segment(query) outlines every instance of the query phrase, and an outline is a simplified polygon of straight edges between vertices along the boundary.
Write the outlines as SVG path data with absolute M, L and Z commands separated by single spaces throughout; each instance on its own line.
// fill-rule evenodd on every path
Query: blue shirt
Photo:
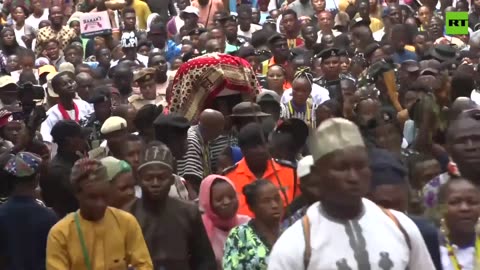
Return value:
M 24 196 L 11 196 L 7 202 L 0 206 L 0 258 L 6 261 L 6 269 L 12 270 L 16 269 L 33 270 L 46 269 L 46 244 L 49 231 L 58 220 L 56 214 L 48 208 L 39 204 L 35 198 Z
M 181 45 L 177 45 L 174 41 L 170 40 L 168 40 L 166 46 L 165 45 L 166 53 L 166 58 L 167 62 L 171 62 L 173 59 L 181 54 Z
M 400 64 L 407 60 L 413 60 L 417 61 L 417 55 L 413 52 L 406 50 L 405 50 L 401 53 L 395 52 L 392 57 L 395 64 Z

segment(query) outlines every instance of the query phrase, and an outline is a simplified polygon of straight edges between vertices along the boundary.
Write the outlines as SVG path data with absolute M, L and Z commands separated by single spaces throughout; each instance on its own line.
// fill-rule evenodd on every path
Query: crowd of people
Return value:
M 45 0 L 3 0 L 0 30 L 0 269 L 86 269 L 225 270 L 360 269 L 460 270 L 480 269 L 480 66 L 480 0 L 177 0 L 91 0 L 69 1 Z M 468 12 L 468 35 L 448 35 L 445 31 L 446 12 Z M 93 34 L 86 32 L 93 14 L 107 15 L 110 25 Z

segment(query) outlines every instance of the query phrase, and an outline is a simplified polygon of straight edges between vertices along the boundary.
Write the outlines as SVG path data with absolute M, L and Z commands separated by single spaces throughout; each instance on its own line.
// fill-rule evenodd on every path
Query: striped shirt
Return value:
M 209 144 L 205 145 L 201 137 L 199 130 L 198 125 L 190 127 L 187 133 L 187 145 L 188 143 L 187 151 L 183 158 L 177 161 L 177 172 L 179 176 L 184 177 L 187 175 L 192 175 L 202 179 L 210 174 L 211 174 L 211 151 L 208 150 L 208 145 Z
M 309 100 L 308 99 L 307 104 L 308 105 L 303 108 L 296 108 L 291 101 L 284 103 L 281 104 L 281 117 L 282 119 L 286 119 L 295 118 L 303 120 L 307 125 L 310 128 L 315 128 L 316 126 L 315 108 L 311 101 Z
M 226 148 L 230 146 L 235 146 L 237 145 L 237 141 L 236 137 L 232 134 L 224 135 L 223 134 L 218 137 L 209 143 L 209 149 L 211 156 L 211 164 L 212 172 L 216 172 L 217 171 L 217 167 L 218 159 L 222 151 Z

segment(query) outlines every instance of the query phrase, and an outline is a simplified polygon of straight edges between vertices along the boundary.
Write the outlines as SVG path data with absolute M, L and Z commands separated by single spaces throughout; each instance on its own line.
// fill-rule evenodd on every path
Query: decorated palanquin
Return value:
M 172 87 L 167 91 L 167 98 L 169 111 L 182 114 L 189 120 L 195 120 L 202 111 L 212 105 L 213 101 L 216 97 L 234 94 L 242 94 L 247 100 L 255 97 L 259 90 L 259 85 L 254 72 L 248 62 L 241 58 L 225 54 L 217 53 L 211 53 L 190 60 L 182 65 L 178 70 L 175 76 Z

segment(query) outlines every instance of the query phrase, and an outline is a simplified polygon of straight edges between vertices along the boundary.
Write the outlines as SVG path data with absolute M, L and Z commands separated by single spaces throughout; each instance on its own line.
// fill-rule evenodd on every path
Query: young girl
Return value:
M 293 118 L 297 118 L 302 120 L 306 123 L 308 127 L 312 128 L 316 127 L 315 115 L 315 111 L 310 96 L 312 90 L 313 76 L 308 68 L 300 68 L 295 74 L 294 79 L 292 85 L 292 100 L 286 103 L 282 104 L 282 109 L 281 118 L 286 119 Z
M 253 182 L 243 188 L 243 194 L 245 195 L 248 206 L 255 216 L 255 218 L 251 220 L 246 224 L 241 225 L 233 229 L 228 236 L 225 245 L 225 253 L 223 257 L 223 270 L 244 269 L 267 269 L 267 262 L 271 249 L 278 238 L 280 233 L 280 223 L 283 212 L 282 201 L 279 190 L 274 184 L 267 180 L 260 179 Z
M 200 188 L 199 204 L 204 212 L 202 216 L 203 223 L 215 254 L 218 265 L 221 265 L 224 252 L 224 246 L 228 235 L 231 229 L 239 225 L 247 222 L 250 218 L 247 216 L 237 214 L 238 206 L 238 199 L 234 184 L 227 178 L 222 176 L 213 174 L 205 178 L 202 182 Z
M 443 242 L 440 248 L 443 269 L 449 270 L 452 269 L 477 269 L 480 265 L 480 258 L 478 252 L 480 248 L 479 226 L 480 206 L 480 189 L 467 179 L 461 178 L 453 178 L 442 186 L 439 193 L 439 202 L 444 205 L 445 212 L 441 221 L 441 227 Z

